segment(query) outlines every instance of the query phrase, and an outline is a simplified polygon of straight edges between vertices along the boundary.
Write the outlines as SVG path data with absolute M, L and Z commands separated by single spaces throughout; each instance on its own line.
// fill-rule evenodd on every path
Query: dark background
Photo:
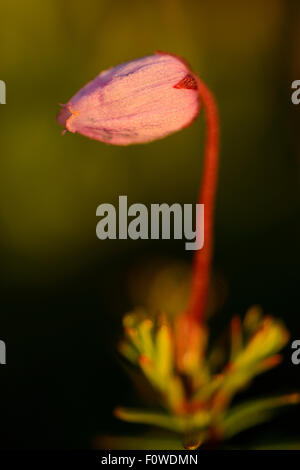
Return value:
M 298 1 L 269 0 L 245 2 L 154 0 L 150 2 L 94 0 L 1 1 L 0 54 L 0 78 L 7 84 L 7 104 L 0 107 L 0 122 L 1 312 L 0 337 L 7 344 L 7 365 L 0 367 L 0 448 L 90 448 L 98 434 L 135 433 L 139 428 L 112 419 L 112 409 L 119 404 L 138 404 L 137 395 L 116 354 L 116 344 L 121 332 L 121 317 L 144 297 L 139 274 L 155 265 L 190 266 L 191 258 L 182 241 L 98 241 L 95 235 L 96 207 L 103 202 L 117 203 L 118 195 L 127 194 L 130 203 L 195 202 L 201 175 L 204 126 L 203 116 L 191 127 L 167 139 L 144 146 L 112 147 L 75 135 L 62 136 L 55 119 L 59 102 L 65 102 L 89 80 L 110 66 L 161 50 L 181 54 L 214 92 L 220 109 L 222 141 L 220 177 L 217 202 L 215 240 L 215 274 L 223 288 L 215 288 L 216 312 L 211 321 L 220 330 L 234 313 L 244 314 L 251 304 L 260 304 L 265 311 L 283 319 L 291 333 L 291 341 L 300 338 L 299 301 L 299 108 L 291 103 L 291 82 L 300 78 L 300 15 Z M 300 390 L 300 366 L 292 366 L 290 343 L 280 367 L 257 379 L 245 396 Z M 239 445 L 280 439 L 300 442 L 299 428 L 300 412 L 296 406 L 272 422 L 239 437 Z

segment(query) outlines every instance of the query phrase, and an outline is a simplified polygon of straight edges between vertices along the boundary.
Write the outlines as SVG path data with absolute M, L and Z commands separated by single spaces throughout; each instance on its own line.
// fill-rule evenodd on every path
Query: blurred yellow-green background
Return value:
M 123 148 L 110 146 L 72 134 L 63 135 L 55 119 L 59 106 L 102 70 L 126 61 L 162 50 L 182 55 L 214 92 L 219 106 L 221 122 L 221 163 L 217 198 L 214 266 L 222 303 L 213 320 L 223 326 L 233 313 L 242 313 L 254 303 L 284 319 L 294 340 L 300 337 L 298 290 L 299 286 L 299 109 L 291 103 L 291 82 L 300 78 L 299 40 L 300 36 L 300 2 L 283 0 L 224 1 L 160 0 L 145 1 L 73 0 L 3 0 L 1 4 L 0 53 L 0 77 L 7 85 L 7 104 L 0 107 L 0 186 L 2 310 L 0 336 L 7 344 L 7 366 L 1 368 L 1 448 L 89 448 L 95 435 L 119 431 L 128 432 L 128 427 L 113 420 L 111 412 L 116 403 L 137 403 L 138 399 L 114 352 L 122 315 L 143 298 L 145 288 L 140 275 L 163 263 L 191 264 L 191 254 L 185 251 L 183 241 L 101 241 L 96 238 L 96 207 L 103 202 L 117 204 L 119 195 L 127 195 L 129 203 L 192 203 L 196 201 L 201 174 L 205 125 L 203 116 L 189 128 L 164 140 L 147 145 Z M 292 365 L 288 347 L 283 366 L 254 383 L 255 394 L 300 387 L 300 368 Z M 295 410 L 244 439 L 277 435 L 285 438 L 284 428 L 296 433 L 296 414 Z M 183 287 L 179 271 L 178 289 Z

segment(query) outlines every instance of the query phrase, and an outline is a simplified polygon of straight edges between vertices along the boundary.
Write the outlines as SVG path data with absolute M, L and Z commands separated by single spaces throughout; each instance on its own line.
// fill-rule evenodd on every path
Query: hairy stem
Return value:
M 204 204 L 204 245 L 202 249 L 195 252 L 194 258 L 192 282 L 192 286 L 189 305 L 187 314 L 194 320 L 203 323 L 207 304 L 207 297 L 211 274 L 211 267 L 213 248 L 213 223 L 215 200 L 215 196 L 217 185 L 219 150 L 219 119 L 217 106 L 213 95 L 204 83 L 196 75 L 196 77 L 201 104 L 204 106 L 206 125 L 204 164 L 203 178 L 198 201 L 199 204 Z M 197 231 L 201 227 L 196 227 Z

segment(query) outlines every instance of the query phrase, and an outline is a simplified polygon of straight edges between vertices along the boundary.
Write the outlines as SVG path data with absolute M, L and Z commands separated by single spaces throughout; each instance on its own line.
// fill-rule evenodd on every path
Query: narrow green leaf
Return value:
M 287 405 L 296 404 L 300 403 L 300 394 L 291 394 L 282 396 L 250 401 L 236 406 L 226 413 L 223 421 L 222 422 L 222 431 L 225 438 L 228 438 L 250 427 L 252 427 L 269 419 L 272 414 L 280 407 Z
M 161 413 L 157 413 L 146 410 L 142 410 L 123 408 L 117 408 L 114 413 L 116 417 L 125 421 L 130 422 L 139 423 L 157 426 L 177 432 L 181 433 L 185 431 L 186 423 L 186 419 Z

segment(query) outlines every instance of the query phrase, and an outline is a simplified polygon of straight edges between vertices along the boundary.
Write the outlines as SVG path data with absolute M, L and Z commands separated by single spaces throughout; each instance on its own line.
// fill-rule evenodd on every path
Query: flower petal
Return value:
M 198 115 L 200 106 L 196 80 L 184 61 L 177 57 L 166 53 L 160 53 L 122 64 L 103 72 L 79 91 L 60 112 L 57 118 L 58 122 L 63 125 L 71 132 L 77 132 L 91 138 L 115 145 L 126 145 L 147 142 L 162 138 L 189 125 Z

